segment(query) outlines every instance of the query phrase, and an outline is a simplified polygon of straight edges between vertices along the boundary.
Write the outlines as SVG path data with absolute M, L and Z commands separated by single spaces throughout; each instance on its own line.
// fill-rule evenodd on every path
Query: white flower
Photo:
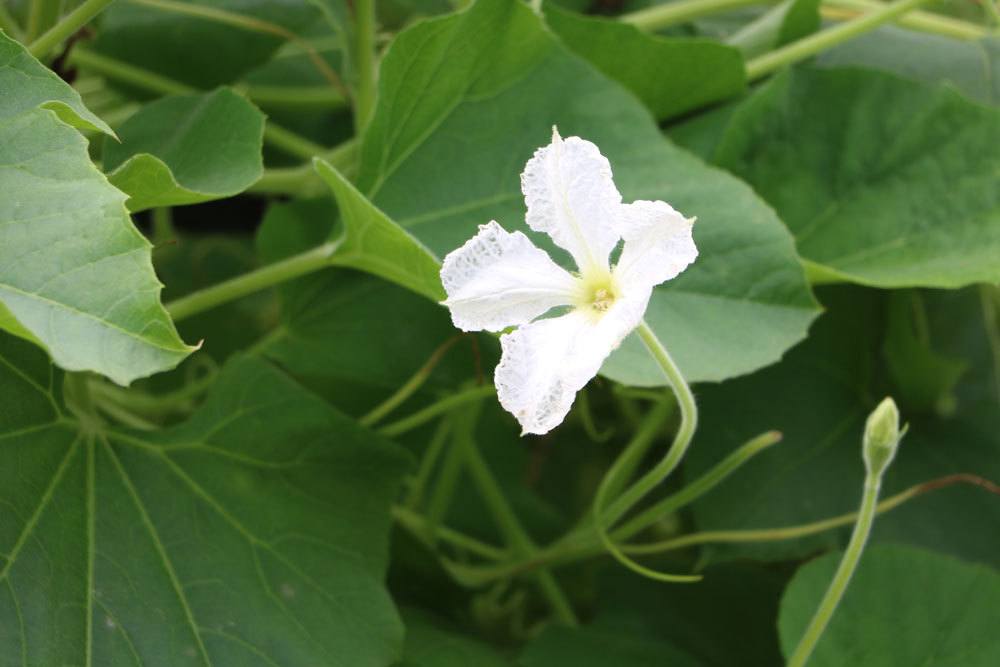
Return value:
M 552 143 L 536 151 L 520 177 L 527 207 L 526 224 L 535 231 L 547 233 L 556 244 L 570 253 L 578 266 L 577 275 L 564 270 L 520 232 L 508 233 L 495 221 L 480 226 L 478 234 L 444 259 L 441 275 L 453 321 L 459 329 L 498 331 L 515 325 L 519 328 L 501 337 L 502 357 L 494 375 L 500 404 L 517 418 L 525 433 L 545 434 L 563 421 L 580 389 L 597 374 L 605 359 L 641 321 L 654 286 L 678 275 L 698 256 L 692 237 L 692 222 L 662 201 L 638 201 L 623 205 L 608 162 L 595 145 L 578 137 L 562 139 L 554 127 Z M 571 307 L 558 317 L 537 319 L 556 307 Z M 617 263 L 611 267 L 611 254 L 621 240 L 625 240 Z

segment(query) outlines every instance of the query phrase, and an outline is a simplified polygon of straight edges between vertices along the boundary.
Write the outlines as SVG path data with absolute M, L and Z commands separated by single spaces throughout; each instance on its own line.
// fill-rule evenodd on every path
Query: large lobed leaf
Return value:
M 24 51 L 23 47 L 0 34 L 0 84 L 5 93 L 0 97 L 0 191 L 5 193 L 0 203 L 0 326 L 43 346 L 61 367 L 71 370 L 91 370 L 104 374 L 121 384 L 173 367 L 193 350 L 181 341 L 159 300 L 160 285 L 151 265 L 150 244 L 132 225 L 124 205 L 125 195 L 110 185 L 88 159 L 86 140 L 71 126 L 110 132 L 105 124 L 88 111 L 73 90 Z
M 715 153 L 715 161 L 747 180 L 774 206 L 795 237 L 799 253 L 811 263 L 818 279 L 847 280 L 880 287 L 924 286 L 953 288 L 973 283 L 1000 281 L 1000 190 L 995 183 L 1000 165 L 1000 152 L 989 149 L 1000 144 L 1000 110 L 971 103 L 951 88 L 903 80 L 891 75 L 852 68 L 833 69 L 797 68 L 776 77 L 736 111 Z
M 566 136 L 577 134 L 595 142 L 609 157 L 625 199 L 665 199 L 688 215 L 699 216 L 694 235 L 701 254 L 694 266 L 665 288 L 657 289 L 646 317 L 674 354 L 688 379 L 712 381 L 748 372 L 778 359 L 787 347 L 803 337 L 816 309 L 787 232 L 771 210 L 741 183 L 665 141 L 648 112 L 630 94 L 565 49 L 526 6 L 512 0 L 482 0 L 463 13 L 418 24 L 398 35 L 382 63 L 378 107 L 363 141 L 358 187 L 377 207 L 441 257 L 473 235 L 478 225 L 494 218 L 508 228 L 523 228 L 524 210 L 517 176 L 534 150 L 547 141 L 554 123 Z M 630 384 L 663 384 L 663 380 L 636 339 L 629 341 L 605 365 L 604 374 Z
M 266 363 L 245 357 L 227 365 L 205 404 L 185 424 L 157 433 L 113 430 L 62 406 L 60 374 L 54 374 L 43 354 L 20 340 L 0 333 L 0 393 L 7 398 L 0 412 L 0 493 L 5 510 L 0 520 L 0 643 L 6 648 L 0 665 L 202 665 L 206 666 L 341 665 L 349 667 L 386 665 L 399 655 L 402 637 L 401 623 L 381 582 L 386 567 L 389 514 L 408 457 L 325 404 Z

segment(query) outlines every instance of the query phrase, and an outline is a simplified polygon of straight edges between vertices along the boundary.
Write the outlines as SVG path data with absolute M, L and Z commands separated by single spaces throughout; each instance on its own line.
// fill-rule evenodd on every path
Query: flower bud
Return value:
M 891 397 L 886 397 L 872 412 L 867 419 L 863 439 L 863 456 L 868 472 L 880 476 L 888 466 L 895 454 L 901 435 L 899 425 L 899 414 L 897 406 Z

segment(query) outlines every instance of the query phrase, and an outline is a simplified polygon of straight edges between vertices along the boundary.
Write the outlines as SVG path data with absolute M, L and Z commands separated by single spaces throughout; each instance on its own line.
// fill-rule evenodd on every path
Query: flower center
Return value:
M 620 294 L 613 278 L 609 273 L 602 273 L 581 276 L 580 292 L 577 302 L 578 308 L 599 318 L 612 307 Z

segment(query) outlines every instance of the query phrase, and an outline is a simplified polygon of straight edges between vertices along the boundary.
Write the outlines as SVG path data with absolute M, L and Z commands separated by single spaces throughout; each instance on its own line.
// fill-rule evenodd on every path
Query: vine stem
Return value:
M 640 337 L 663 372 L 676 397 L 680 415 L 680 424 L 670 447 L 662 460 L 606 506 L 605 501 L 613 492 L 620 488 L 635 469 L 646 448 L 629 446 L 612 466 L 600 484 L 594 502 L 595 529 L 605 548 L 621 563 L 639 574 L 658 581 L 675 582 L 692 582 L 700 580 L 700 576 L 671 575 L 654 571 L 634 561 L 618 548 L 608 533 L 608 529 L 673 472 L 685 455 L 697 426 L 697 408 L 690 388 L 667 350 L 644 319 L 637 328 Z
M 474 427 L 478 418 L 478 410 L 469 410 L 457 415 L 455 446 L 460 447 L 466 466 L 484 501 L 491 511 L 499 529 L 512 549 L 521 557 L 529 557 L 538 550 L 527 532 L 523 527 L 509 504 L 492 472 L 479 451 L 473 436 Z M 571 626 L 578 625 L 576 615 L 552 574 L 547 570 L 541 569 L 534 574 L 540 589 L 556 616 L 564 623 Z
M 438 416 L 468 403 L 475 403 L 482 399 L 495 394 L 495 388 L 491 385 L 483 385 L 450 395 L 420 410 L 409 416 L 378 429 L 378 433 L 386 437 L 396 437 L 426 423 Z
M 237 299 L 323 268 L 329 265 L 331 257 L 339 246 L 339 242 L 328 242 L 310 250 L 180 298 L 167 304 L 165 308 L 174 321 L 179 321 L 233 300 Z
M 95 52 L 77 45 L 71 51 L 68 62 L 105 77 L 162 95 L 180 95 L 198 93 L 198 89 L 155 73 Z M 266 143 L 291 155 L 308 160 L 318 155 L 323 155 L 328 149 L 294 133 L 268 120 L 265 125 L 263 138 Z
M 927 0 L 897 0 L 875 10 L 826 30 L 811 35 L 753 59 L 746 63 L 747 80 L 752 81 L 760 79 L 788 65 L 801 61 L 835 45 L 844 42 L 894 19 L 929 1 Z
M 42 59 L 56 47 L 83 27 L 115 0 L 85 0 L 85 1 L 32 42 L 28 48 L 29 52 L 37 58 Z
M 364 415 L 358 419 L 359 423 L 365 426 L 371 426 L 377 423 L 411 397 L 430 377 L 432 373 L 449 349 L 461 338 L 461 334 L 453 336 L 437 347 L 425 363 L 401 386 L 395 392 Z
M 375 106 L 377 71 L 377 62 L 375 48 L 375 0 L 354 0 L 355 24 L 355 62 L 357 70 L 357 87 L 355 103 L 355 131 L 359 137 L 369 121 Z
M 761 0 L 678 0 L 678 1 L 654 6 L 628 14 L 623 15 L 620 20 L 633 25 L 642 31 L 656 31 L 669 26 L 689 21 L 703 16 L 747 6 L 762 4 Z
M 7 7 L 4 3 L 0 3 L 0 30 L 2 30 L 10 37 L 20 42 L 23 38 L 23 33 L 19 24 L 10 13 Z
M 835 574 L 820 604 L 788 662 L 786 667 L 803 667 L 806 663 L 840 602 L 857 566 L 871 530 L 875 518 L 880 487 L 880 474 L 870 472 L 866 477 L 862 502 L 857 521 L 847 548 Z
M 61 0 L 31 0 L 30 7 L 28 12 L 26 33 L 29 40 L 34 40 L 57 21 L 61 8 Z

